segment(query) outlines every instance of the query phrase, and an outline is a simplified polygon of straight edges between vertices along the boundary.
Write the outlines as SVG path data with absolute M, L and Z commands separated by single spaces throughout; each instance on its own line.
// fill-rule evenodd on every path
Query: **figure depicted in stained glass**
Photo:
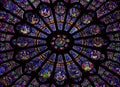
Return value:
M 28 60 L 30 57 L 30 52 L 28 51 L 23 50 L 18 53 L 18 57 L 22 60 Z
M 41 16 L 45 17 L 49 17 L 51 14 L 50 8 L 45 5 L 44 5 L 40 7 L 40 11 L 38 12 L 42 15 Z
M 111 77 L 111 79 L 109 81 L 112 86 L 117 86 L 119 83 L 119 79 L 115 77 Z
M 58 71 L 55 75 L 55 79 L 59 82 L 63 82 L 66 78 L 66 76 L 64 72 L 62 71 Z
M 26 47 L 28 45 L 28 41 L 26 39 L 22 38 L 18 38 L 16 42 L 17 46 L 22 47 Z
M 104 42 L 102 38 L 101 37 L 97 37 L 93 39 L 93 42 L 92 42 L 95 47 L 99 47 L 103 46 Z
M 91 58 L 95 60 L 96 60 L 100 59 L 101 55 L 101 53 L 99 51 L 95 50 L 94 49 L 91 53 Z
M 43 70 L 41 74 L 39 75 L 43 77 L 43 79 L 47 79 L 51 76 L 51 72 L 50 71 L 46 69 L 47 70 Z
M 82 69 L 86 70 L 84 71 L 88 71 L 92 70 L 93 66 L 93 64 L 91 62 L 87 61 L 82 64 Z
M 81 74 L 77 68 L 71 65 L 70 72 L 72 78 L 80 78 Z
M 87 14 L 84 14 L 81 19 L 82 21 L 82 23 L 87 24 L 91 23 L 92 19 L 91 15 Z
M 20 28 L 19 32 L 23 34 L 29 34 L 31 31 L 29 26 L 25 25 L 21 27 Z
M 91 32 L 94 36 L 95 35 L 100 33 L 100 29 L 99 26 L 95 25 L 94 25 L 92 26 L 91 27 Z
M 80 13 L 80 7 L 76 5 L 77 6 L 72 7 L 70 10 L 70 16 L 73 17 L 78 17 Z
M 31 24 L 37 24 L 39 22 L 39 18 L 35 15 L 32 15 L 31 19 L 29 20 Z
M 59 2 L 57 6 L 55 6 L 55 12 L 59 15 L 63 15 L 64 14 L 66 9 L 63 3 L 61 2 L 60 4 Z

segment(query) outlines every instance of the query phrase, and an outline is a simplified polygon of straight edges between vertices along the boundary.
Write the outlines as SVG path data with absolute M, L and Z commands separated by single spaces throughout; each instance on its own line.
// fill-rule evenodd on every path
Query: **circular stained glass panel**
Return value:
M 0 87 L 119 87 L 120 85 L 120 78 L 119 80 L 120 74 L 120 21 L 119 23 L 120 17 L 120 5 L 119 7 L 120 1 L 118 0 L 1 0 L 0 3 Z

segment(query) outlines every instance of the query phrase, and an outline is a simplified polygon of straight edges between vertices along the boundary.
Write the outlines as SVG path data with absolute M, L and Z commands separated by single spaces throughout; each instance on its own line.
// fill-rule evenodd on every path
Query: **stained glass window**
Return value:
M 120 16 L 120 0 L 0 0 L 0 87 L 120 87 L 120 79 L 117 77 L 120 77 Z

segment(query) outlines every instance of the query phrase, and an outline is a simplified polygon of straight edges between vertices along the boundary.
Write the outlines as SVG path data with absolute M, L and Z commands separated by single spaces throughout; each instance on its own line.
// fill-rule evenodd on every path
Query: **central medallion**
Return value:
M 56 54 L 56 52 L 60 53 L 64 53 L 69 51 L 73 45 L 73 39 L 70 34 L 64 31 L 59 31 L 52 33 L 48 38 L 48 42 L 47 40 L 48 44 L 48 47 L 54 51 Z
M 67 48 L 70 41 L 67 37 L 66 35 L 57 35 L 57 36 L 52 38 L 51 45 L 52 45 L 54 49 L 61 50 L 63 50 Z

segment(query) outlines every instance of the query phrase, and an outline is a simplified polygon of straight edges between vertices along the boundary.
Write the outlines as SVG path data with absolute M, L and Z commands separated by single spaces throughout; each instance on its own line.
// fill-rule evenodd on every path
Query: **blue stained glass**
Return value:
M 120 34 L 120 12 L 119 7 L 120 1 L 118 0 L 57 0 L 1 0 L 0 3 L 0 64 L 0 87 L 119 87 L 120 85 Z
M 78 29 L 74 27 L 70 32 L 70 34 L 71 34 L 77 31 Z
M 65 56 L 66 63 L 67 62 L 71 61 L 71 57 L 67 54 L 63 55 Z

